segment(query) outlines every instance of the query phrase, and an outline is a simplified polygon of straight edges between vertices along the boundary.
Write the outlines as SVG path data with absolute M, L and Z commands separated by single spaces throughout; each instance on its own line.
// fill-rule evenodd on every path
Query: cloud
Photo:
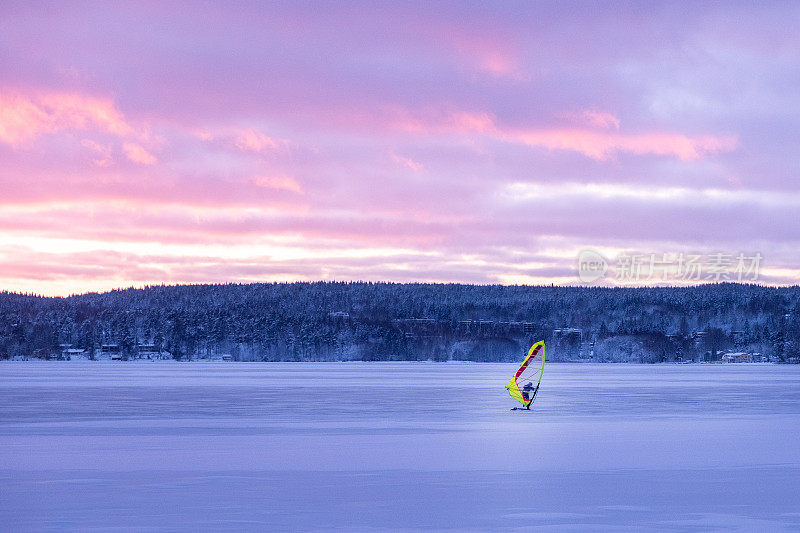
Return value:
M 276 150 L 282 146 L 281 142 L 270 137 L 257 130 L 251 129 L 245 129 L 235 132 L 235 144 L 239 149 L 248 151 L 261 152 L 267 150 Z
M 617 117 L 610 113 L 598 111 L 586 110 L 580 114 L 580 118 L 589 125 L 605 129 L 612 129 L 619 130 L 620 126 L 620 121 Z
M 86 10 L 68 6 L 45 18 L 33 3 L 3 10 L 0 116 L 0 245 L 24 245 L 56 255 L 22 259 L 2 287 L 35 289 L 51 282 L 83 290 L 146 280 L 309 279 L 332 275 L 342 278 L 504 282 L 563 279 L 563 261 L 523 259 L 532 255 L 569 254 L 586 246 L 672 251 L 689 246 L 761 250 L 771 261 L 781 249 L 780 268 L 796 268 L 800 234 L 795 220 L 798 207 L 795 135 L 800 118 L 795 79 L 800 57 L 792 10 L 782 6 L 696 6 L 688 18 L 684 6 L 576 10 L 564 3 L 439 3 L 433 10 L 402 3 L 379 6 L 359 1 L 312 6 L 298 3 L 199 4 L 188 11 L 179 4 L 98 4 L 92 13 L 104 24 L 86 25 Z M 137 253 L 114 261 L 74 256 L 87 248 Z M 371 259 L 328 259 L 373 248 Z M 192 43 L 192 54 L 175 44 L 175 34 Z M 18 281 L 38 265 L 39 281 Z M 168 14 L 170 26 L 151 24 Z M 164 256 L 186 257 L 182 267 Z M 265 243 L 284 246 L 255 253 Z M 92 260 L 105 265 L 101 273 L 92 269 Z M 125 262 L 145 261 L 137 271 Z
M 0 140 L 13 146 L 18 146 L 28 142 L 44 134 L 54 133 L 63 130 L 82 130 L 93 129 L 121 136 L 131 133 L 132 129 L 111 99 L 101 98 L 74 93 L 44 92 L 28 95 L 3 89 L 0 93 Z
M 295 193 L 302 194 L 302 189 L 299 183 L 290 176 L 276 175 L 278 176 L 256 176 L 253 181 L 257 187 L 289 191 Z
M 392 154 L 392 160 L 397 164 L 402 167 L 408 168 L 415 172 L 420 172 L 424 170 L 424 166 L 420 163 L 409 158 L 395 154 Z
M 497 78 L 505 78 L 520 81 L 526 78 L 519 60 L 519 54 L 516 46 L 507 35 L 499 35 L 497 30 L 487 32 L 483 35 L 465 33 L 462 28 L 454 27 L 441 28 L 445 42 L 452 41 L 450 45 L 462 59 L 467 60 L 478 70 Z
M 630 153 L 640 155 L 672 156 L 682 160 L 694 160 L 719 152 L 733 151 L 738 145 L 736 137 L 730 135 L 716 136 L 712 135 L 690 136 L 678 133 L 662 132 L 652 132 L 628 134 L 605 130 L 610 128 L 619 129 L 619 120 L 609 113 L 583 112 L 579 116 L 595 128 L 590 129 L 557 127 L 519 128 L 498 125 L 495 118 L 487 113 L 458 111 L 443 115 L 435 115 L 427 117 L 418 117 L 406 112 L 392 122 L 393 126 L 408 133 L 430 135 L 443 134 L 472 135 L 477 134 L 505 142 L 522 144 L 533 147 L 576 152 L 596 160 L 607 160 L 619 153 Z
M 98 167 L 105 167 L 110 166 L 113 162 L 111 152 L 111 148 L 89 139 L 81 139 L 81 145 L 87 148 L 96 154 L 99 158 L 93 159 L 93 163 Z
M 123 149 L 128 159 L 136 163 L 144 165 L 153 165 L 157 163 L 157 158 L 151 154 L 138 144 L 130 143 L 124 143 Z
M 514 142 L 520 142 L 529 146 L 545 148 L 549 150 L 563 150 L 574 151 L 596 160 L 608 160 L 618 153 L 630 153 L 638 155 L 649 155 L 672 156 L 682 160 L 695 160 L 714 153 L 732 151 L 739 145 L 737 139 L 732 136 L 700 136 L 692 137 L 680 134 L 660 132 L 637 134 L 620 134 L 577 129 L 545 129 L 541 130 L 524 130 L 501 132 L 498 137 Z
M 426 135 L 447 134 L 465 134 L 482 133 L 493 134 L 497 132 L 494 118 L 489 113 L 459 111 L 451 112 L 438 112 L 414 113 L 405 109 L 391 110 L 388 124 L 390 128 L 414 134 Z

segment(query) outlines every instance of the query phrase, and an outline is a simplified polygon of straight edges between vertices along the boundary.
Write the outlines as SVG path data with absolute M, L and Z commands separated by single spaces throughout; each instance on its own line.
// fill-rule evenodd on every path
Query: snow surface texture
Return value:
M 58 530 L 344 530 L 483 530 L 544 528 L 557 531 L 686 530 L 782 531 L 800 529 L 800 367 L 769 365 L 548 365 L 532 413 L 508 410 L 515 405 L 503 388 L 515 365 L 448 363 L 198 363 L 8 362 L 0 364 L 0 518 L 3 531 Z

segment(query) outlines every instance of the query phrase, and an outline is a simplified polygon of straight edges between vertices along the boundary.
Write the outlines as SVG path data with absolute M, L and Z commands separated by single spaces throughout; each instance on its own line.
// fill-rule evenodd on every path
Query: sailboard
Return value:
M 520 365 L 518 369 L 506 386 L 506 388 L 511 396 L 522 404 L 522 408 L 515 407 L 514 409 L 530 409 L 530 405 L 532 404 L 539 389 L 543 373 L 545 361 L 545 345 L 544 341 L 539 341 L 530 348 L 527 355 Z

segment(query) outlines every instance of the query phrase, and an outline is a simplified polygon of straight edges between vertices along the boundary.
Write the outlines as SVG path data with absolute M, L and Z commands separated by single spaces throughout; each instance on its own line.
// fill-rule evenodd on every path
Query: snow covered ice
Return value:
M 515 404 L 503 387 L 517 364 L 415 363 L 214 363 L 8 362 L 0 364 L 0 522 L 6 531 L 116 529 L 223 530 L 432 529 L 485 530 L 541 528 L 561 531 L 638 530 L 686 531 L 707 530 L 779 531 L 800 529 L 800 365 L 641 365 L 549 364 L 532 412 L 509 411 Z

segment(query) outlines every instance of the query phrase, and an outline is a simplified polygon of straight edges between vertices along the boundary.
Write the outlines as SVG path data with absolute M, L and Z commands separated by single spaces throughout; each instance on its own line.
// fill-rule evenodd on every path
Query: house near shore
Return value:
M 720 361 L 727 363 L 747 363 L 754 362 L 753 354 L 745 352 L 725 352 L 720 357 Z
M 88 357 L 87 351 L 86 349 L 72 348 L 67 348 L 62 350 L 61 355 L 61 359 L 67 360 L 78 359 L 83 359 Z
M 109 343 L 111 344 L 102 344 L 97 352 L 97 357 L 99 358 L 115 360 L 121 360 L 122 356 L 119 344 Z
M 152 343 L 139 343 L 137 346 L 137 357 L 141 359 L 148 359 L 152 360 L 163 359 L 167 359 L 172 358 L 170 354 L 159 349 L 159 347 Z

